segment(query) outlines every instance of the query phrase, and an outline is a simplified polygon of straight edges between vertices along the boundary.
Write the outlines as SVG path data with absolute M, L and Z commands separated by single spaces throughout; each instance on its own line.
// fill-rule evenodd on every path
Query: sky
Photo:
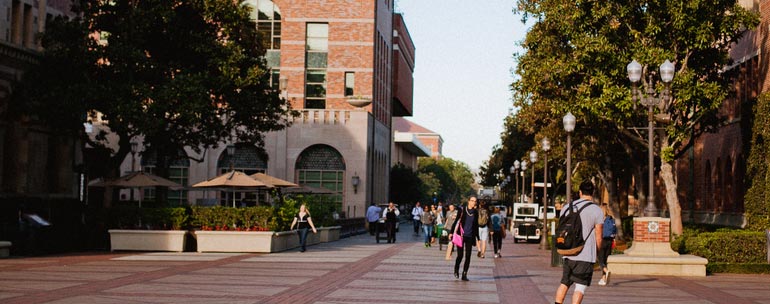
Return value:
M 512 107 L 511 92 L 508 87 L 513 81 L 514 53 L 521 50 L 519 45 L 526 33 L 526 28 L 521 22 L 521 16 L 512 12 L 516 0 L 397 0 L 395 9 L 404 15 L 404 19 L 415 46 L 414 95 L 413 116 L 406 118 L 441 135 L 444 141 L 443 156 L 466 163 L 476 173 L 483 161 L 488 160 L 494 146 L 499 143 L 504 121 Z

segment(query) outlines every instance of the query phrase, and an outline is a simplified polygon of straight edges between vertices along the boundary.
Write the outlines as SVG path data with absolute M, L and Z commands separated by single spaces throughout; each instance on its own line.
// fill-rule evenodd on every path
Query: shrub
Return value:
M 187 211 L 183 208 L 140 208 L 132 206 L 122 206 L 120 207 L 115 207 L 102 210 L 99 215 L 109 229 L 133 229 L 178 230 L 184 228 L 187 224 Z
M 719 263 L 766 263 L 767 251 L 767 242 L 763 232 L 758 232 L 738 230 L 719 229 L 714 232 L 701 232 L 696 229 L 687 228 L 683 234 L 672 241 L 672 249 L 683 254 L 689 253 L 709 259 L 709 265 Z
M 294 196 L 285 198 L 283 205 L 278 208 L 275 215 L 276 224 L 282 231 L 289 230 L 291 224 L 295 215 L 298 213 L 300 205 L 305 204 L 311 214 L 311 218 L 315 227 L 327 227 L 337 225 L 333 215 L 335 211 L 335 204 L 331 199 L 326 196 L 318 195 L 296 195 Z
M 270 224 L 273 213 L 271 207 L 265 207 L 261 206 L 257 207 L 235 208 L 218 206 L 212 207 L 205 207 L 195 206 L 191 208 L 190 222 L 191 226 L 202 230 L 231 231 L 266 231 L 275 230 L 275 226 Z

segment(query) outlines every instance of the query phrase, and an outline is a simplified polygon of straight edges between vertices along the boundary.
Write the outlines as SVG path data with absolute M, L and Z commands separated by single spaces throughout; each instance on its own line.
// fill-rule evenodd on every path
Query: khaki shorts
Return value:
M 479 239 L 482 241 L 486 241 L 488 240 L 489 232 L 489 228 L 488 226 L 486 227 L 479 227 Z

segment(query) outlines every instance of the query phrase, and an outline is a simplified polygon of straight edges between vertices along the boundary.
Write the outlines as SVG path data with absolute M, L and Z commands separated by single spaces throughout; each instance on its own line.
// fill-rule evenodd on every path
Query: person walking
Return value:
M 460 233 L 463 239 L 462 248 L 458 248 L 458 252 L 454 267 L 454 277 L 459 279 L 459 265 L 465 258 L 461 280 L 468 281 L 467 274 L 470 264 L 472 248 L 478 240 L 479 225 L 478 222 L 478 216 L 476 208 L 477 199 L 475 196 L 471 196 L 468 200 L 467 206 L 458 210 L 458 216 L 453 233 Z
M 445 217 L 446 217 L 445 222 L 444 229 L 447 233 L 448 237 L 451 237 L 454 227 L 458 212 L 454 204 L 448 204 L 448 210 Z M 446 253 L 445 260 L 450 260 L 454 245 L 450 240 L 447 245 L 447 249 Z
M 411 213 L 413 217 L 413 221 L 414 235 L 417 236 L 419 232 L 420 226 L 420 222 L 423 211 L 422 206 L 421 208 L 420 202 L 416 202 L 414 208 L 413 208 Z
M 611 254 L 613 246 L 614 239 L 617 233 L 617 229 L 614 218 L 611 216 L 608 204 L 604 203 L 601 207 L 604 214 L 604 219 L 602 233 L 602 239 L 598 254 L 598 262 L 602 270 L 602 278 L 598 281 L 598 285 L 603 286 L 609 284 L 610 278 L 610 272 L 607 265 L 608 256 Z
M 431 247 L 431 245 L 433 234 L 432 232 L 435 221 L 434 211 L 429 210 L 428 206 L 424 206 L 423 213 L 421 219 L 422 228 L 424 236 L 424 247 Z
M 481 258 L 485 258 L 486 249 L 489 236 L 488 222 L 489 218 L 489 211 L 485 200 L 482 200 L 478 209 L 478 215 L 479 231 L 478 236 L 479 236 L 477 257 Z
M 505 221 L 500 212 L 500 207 L 494 207 L 494 213 L 490 216 L 491 229 L 490 233 L 492 237 L 493 248 L 495 254 L 494 258 L 501 258 L 501 252 L 502 240 L 504 236 L 505 230 Z
M 371 203 L 367 210 L 366 217 L 369 224 L 369 231 L 370 235 L 374 236 L 377 230 L 377 226 L 381 217 L 382 208 L 381 208 L 374 203 Z
M 395 206 L 393 202 L 389 202 L 388 206 L 383 212 L 383 217 L 386 219 L 385 222 L 387 234 L 387 243 L 396 243 L 395 230 L 396 224 L 398 220 L 398 217 L 400 213 L 399 211 Z
M 311 227 L 314 234 L 318 232 L 317 231 L 313 223 L 311 218 L 310 213 L 305 204 L 301 204 L 298 212 L 295 216 L 291 225 L 290 230 L 294 229 L 296 224 L 298 228 L 298 234 L 300 246 L 300 252 L 306 252 L 306 240 L 308 231 Z
M 567 205 L 561 210 L 564 215 L 577 211 L 586 206 L 580 213 L 583 237 L 585 243 L 581 252 L 576 255 L 570 256 L 564 256 L 563 272 L 559 287 L 556 289 L 555 300 L 555 304 L 562 304 L 571 285 L 574 283 L 576 287 L 572 297 L 572 303 L 577 304 L 581 303 L 585 293 L 592 280 L 593 269 L 597 256 L 597 251 L 601 246 L 602 240 L 601 233 L 603 229 L 603 221 L 604 217 L 601 208 L 593 202 L 594 185 L 591 181 L 587 180 L 580 184 L 579 193 L 580 197 L 571 204 Z

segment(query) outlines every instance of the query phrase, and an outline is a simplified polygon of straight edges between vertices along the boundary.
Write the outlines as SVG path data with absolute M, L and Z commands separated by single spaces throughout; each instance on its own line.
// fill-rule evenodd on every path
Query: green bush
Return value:
M 327 227 L 337 225 L 333 215 L 335 211 L 335 203 L 328 197 L 320 195 L 296 195 L 294 196 L 285 198 L 283 205 L 276 210 L 275 218 L 276 224 L 282 231 L 289 230 L 291 224 L 295 215 L 299 212 L 300 205 L 305 204 L 310 212 L 313 223 L 316 227 Z
M 190 224 L 193 228 L 204 230 L 209 230 L 224 231 L 228 230 L 237 231 L 274 231 L 276 227 L 272 224 L 273 212 L 272 207 L 265 207 L 261 206 L 257 207 L 235 208 L 219 206 L 211 207 L 206 207 L 195 206 L 191 207 Z
M 703 257 L 708 259 L 710 265 L 713 263 L 766 263 L 767 251 L 767 243 L 766 238 L 763 232 L 758 232 L 738 230 L 718 229 L 714 232 L 700 232 L 698 229 L 686 228 L 682 235 L 672 240 L 671 244 L 673 250 L 683 254 L 691 254 Z
M 712 263 L 710 262 L 707 266 L 707 273 L 733 273 L 756 274 L 770 274 L 770 264 L 766 263 L 741 263 L 737 264 L 731 263 Z
M 187 222 L 187 214 L 185 208 L 140 208 L 133 206 L 120 206 L 101 210 L 97 216 L 104 222 L 109 229 L 131 229 L 178 230 L 184 228 Z

